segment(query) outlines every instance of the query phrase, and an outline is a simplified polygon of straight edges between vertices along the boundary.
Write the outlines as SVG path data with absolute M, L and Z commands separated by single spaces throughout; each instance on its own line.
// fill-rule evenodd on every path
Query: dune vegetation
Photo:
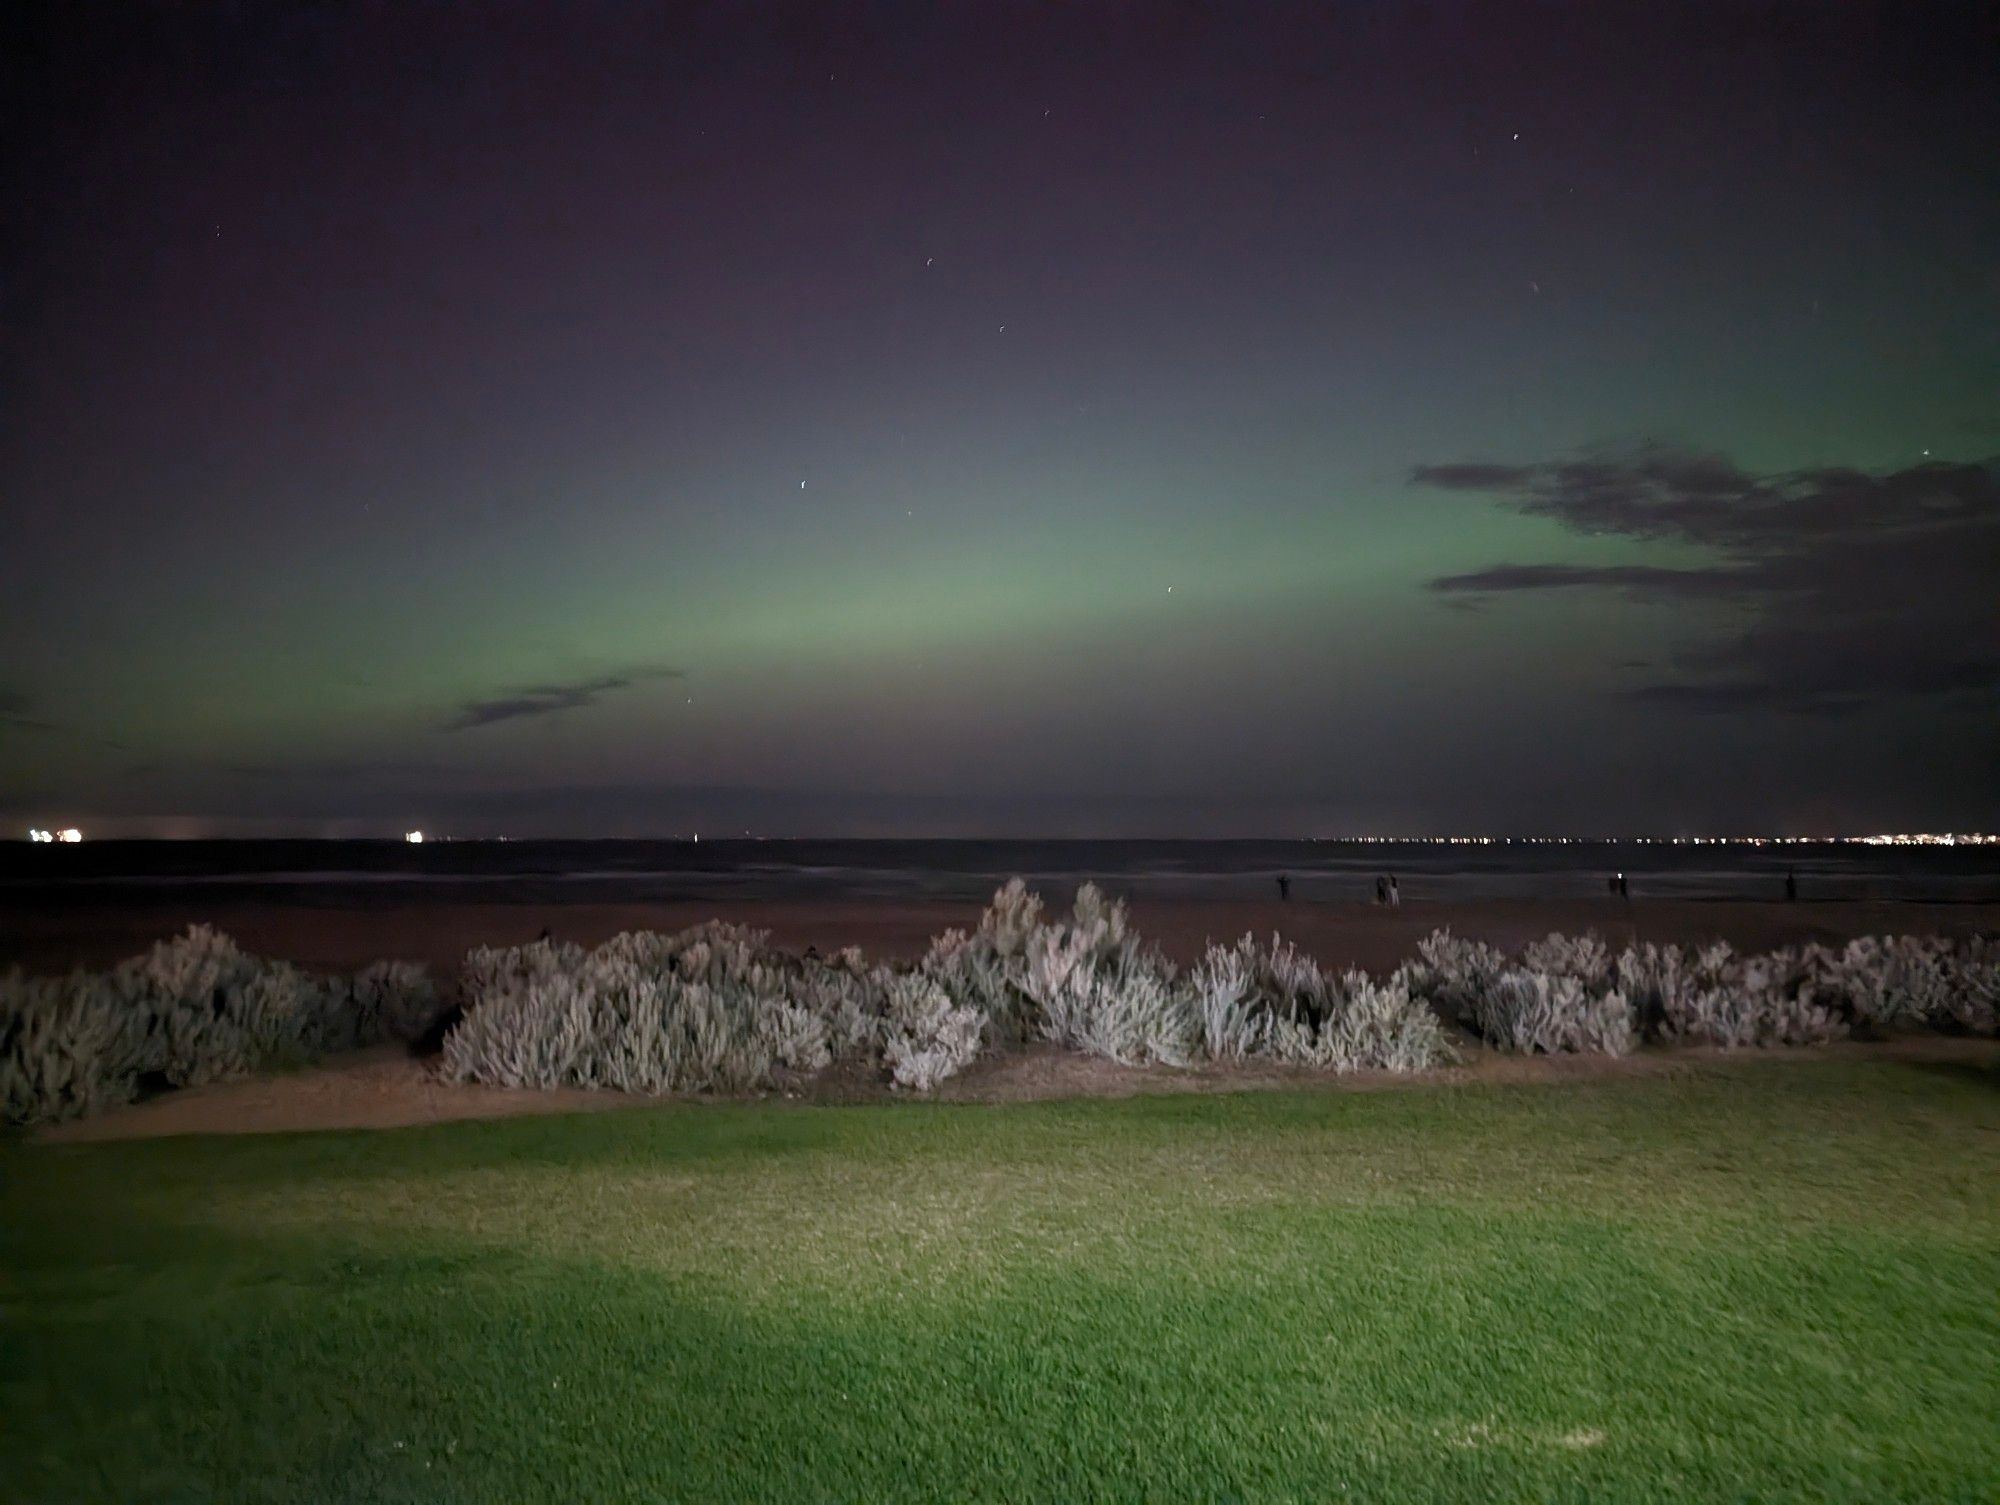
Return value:
M 946 932 L 914 963 L 871 963 L 854 949 L 826 958 L 774 949 L 765 932 L 715 921 L 673 934 L 627 933 L 589 951 L 561 942 L 474 950 L 465 959 L 438 1070 L 444 1081 L 506 1086 L 607 1088 L 650 1094 L 755 1092 L 794 1082 L 836 1065 L 863 1069 L 909 1093 L 928 1093 L 986 1052 L 1038 1041 L 1133 1066 L 1263 1061 L 1335 1072 L 1420 1072 L 1451 1062 L 1458 1029 L 1505 1051 L 1625 1053 L 1650 1040 L 1727 1047 L 1808 1044 L 1910 1028 L 1992 1035 L 2000 1002 L 2000 942 L 1904 937 L 1740 956 L 1723 944 L 1694 949 L 1646 944 L 1614 952 L 1595 936 L 1547 936 L 1514 956 L 1437 931 L 1387 978 L 1328 970 L 1278 936 L 1211 945 L 1196 965 L 1180 970 L 1130 926 L 1124 907 L 1084 884 L 1067 914 L 1053 914 L 1018 879 L 999 890 L 973 930 Z M 344 1047 L 434 1033 L 445 1005 L 432 981 L 409 963 L 380 963 L 350 978 L 326 978 L 242 952 L 226 937 L 198 928 L 106 973 L 52 978 L 0 977 L 0 1108 L 12 1123 L 73 1117 L 127 1101 L 146 1088 L 188 1085 L 309 1061 Z

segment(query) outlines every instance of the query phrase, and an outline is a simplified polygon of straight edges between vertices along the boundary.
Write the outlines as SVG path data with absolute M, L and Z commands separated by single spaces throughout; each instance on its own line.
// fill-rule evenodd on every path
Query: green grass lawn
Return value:
M 1186 1499 L 1964 1499 L 2000 1498 L 2000 1076 L 1987 1069 L 1852 1060 L 1750 1060 L 1667 1076 L 1539 1086 L 1181 1097 L 1008 1106 L 686 1106 L 375 1133 L 0 1148 L 0 1499 L 11 1501 Z

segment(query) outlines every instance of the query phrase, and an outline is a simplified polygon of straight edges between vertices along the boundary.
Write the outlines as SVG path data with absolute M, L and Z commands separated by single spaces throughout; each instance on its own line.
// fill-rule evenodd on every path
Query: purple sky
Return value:
M 1323 835 L 1372 831 L 1800 831 L 2000 826 L 2000 191 L 2000 38 L 1989 6 L 666 6 L 24 6 L 6 51 L 8 233 L 0 250 L 0 819 L 140 833 L 644 834 L 745 827 L 767 834 Z

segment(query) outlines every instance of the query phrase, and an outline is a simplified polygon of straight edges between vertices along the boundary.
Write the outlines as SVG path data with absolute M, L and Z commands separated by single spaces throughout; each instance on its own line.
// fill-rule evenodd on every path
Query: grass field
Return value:
M 1728 1062 L 1678 1075 L 1562 1084 L 951 1107 L 690 1106 L 362 1134 L 0 1147 L 0 1497 L 10 1500 L 1644 1499 L 1995 1499 L 2000 1493 L 2000 1076 L 1992 1067 L 1789 1059 Z

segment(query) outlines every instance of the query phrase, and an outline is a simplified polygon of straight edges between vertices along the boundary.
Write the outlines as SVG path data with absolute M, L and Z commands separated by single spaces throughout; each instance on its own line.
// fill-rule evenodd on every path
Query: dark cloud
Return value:
M 1507 489 L 1521 484 L 1530 475 L 1530 468 L 1483 463 L 1416 466 L 1411 478 L 1414 483 L 1442 489 L 1484 491 Z
M 1554 520 L 1580 534 L 1698 547 L 1716 558 L 1700 565 L 1509 563 L 1432 579 L 1427 587 L 1454 603 L 1511 593 L 1598 589 L 1646 600 L 1696 604 L 1737 603 L 1751 611 L 1751 622 L 1674 655 L 1677 678 L 1635 688 L 1633 698 L 1706 710 L 1770 709 L 1837 715 L 1909 696 L 1971 697 L 2000 691 L 2000 611 L 1993 606 L 2000 575 L 2000 464 L 1932 462 L 1882 474 L 1830 466 L 1759 476 L 1720 456 L 1651 445 L 1534 465 L 1459 464 L 1416 468 L 1415 484 L 1486 494 L 1514 510 Z
M 1429 582 L 1430 589 L 1447 594 L 1487 594 L 1581 588 L 1616 588 L 1641 597 L 1709 597 L 1733 595 L 1742 589 L 1741 572 L 1728 569 L 1680 569 L 1652 566 L 1574 566 L 1554 564 L 1529 565 L 1503 564 L 1467 573 L 1437 577 Z
M 607 674 L 563 684 L 546 684 L 520 688 L 494 698 L 466 702 L 443 729 L 449 731 L 461 731 L 517 719 L 549 716 L 594 705 L 602 696 L 646 682 L 684 678 L 683 670 L 654 666 Z

